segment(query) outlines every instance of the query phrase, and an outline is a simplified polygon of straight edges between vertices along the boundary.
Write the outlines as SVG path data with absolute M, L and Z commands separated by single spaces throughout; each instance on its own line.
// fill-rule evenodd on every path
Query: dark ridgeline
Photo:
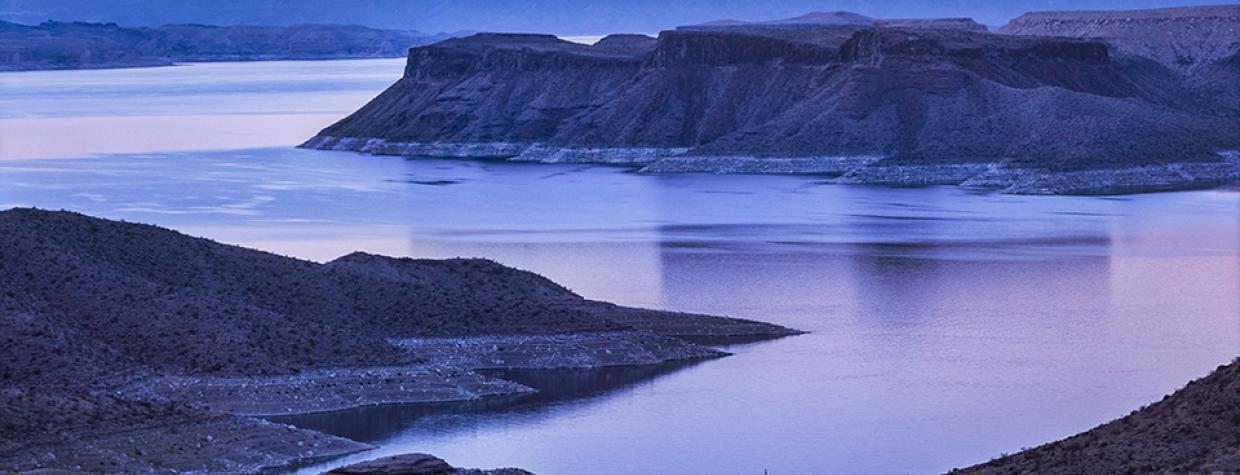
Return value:
M 530 161 L 619 163 L 643 166 L 646 172 L 818 173 L 839 175 L 843 183 L 958 184 L 1023 193 L 1118 193 L 1217 186 L 1240 178 L 1240 116 L 1240 5 L 1199 9 L 1152 11 L 1128 20 L 1126 11 L 1087 16 L 1098 28 L 1056 29 L 1066 22 L 1017 20 L 1001 34 L 988 33 L 963 20 L 872 20 L 842 13 L 813 15 L 779 22 L 749 23 L 730 21 L 686 27 L 641 41 L 609 37 L 592 47 L 544 36 L 488 34 L 449 40 L 411 50 L 405 76 L 370 103 L 307 142 L 304 147 L 405 155 L 495 157 Z M 1156 20 L 1157 24 L 1117 30 L 1110 24 Z M 1078 14 L 1046 13 L 1037 18 L 1070 18 Z M 1142 34 L 1151 27 L 1165 33 L 1155 36 Z M 1171 60 L 1164 51 L 1183 52 Z
M 1075 436 L 965 469 L 959 473 L 979 474 L 1037 473 L 1050 474 L 1183 473 L 1240 473 L 1240 358 L 1228 365 L 1221 366 L 1208 376 L 1191 382 L 1184 388 L 1126 416 Z
M 88 69 L 169 65 L 176 62 L 280 60 L 340 59 L 351 58 L 392 58 L 405 56 L 409 47 L 432 43 L 449 37 L 412 31 L 384 30 L 345 25 L 249 26 L 216 26 L 188 24 L 127 28 L 112 23 L 48 22 L 30 26 L 0 21 L 0 70 Z
M 420 373 L 418 384 L 451 387 L 465 368 L 434 359 L 435 353 L 411 351 L 390 343 L 393 339 L 561 335 L 614 335 L 595 343 L 594 352 L 619 353 L 625 348 L 661 354 L 666 359 L 716 357 L 726 354 L 690 343 L 679 337 L 776 337 L 798 333 L 782 327 L 744 320 L 633 309 L 587 300 L 538 275 L 479 259 L 413 260 L 354 253 L 324 265 L 191 237 L 158 227 L 104 220 L 68 212 L 15 209 L 0 212 L 0 386 L 0 468 L 73 467 L 69 461 L 39 459 L 44 452 L 84 458 L 80 448 L 63 449 L 63 444 L 124 430 L 219 419 L 221 413 L 199 409 L 204 393 L 196 390 L 141 398 L 143 382 L 165 377 L 195 377 L 202 384 L 234 384 L 240 378 L 297 376 L 316 369 L 342 370 L 314 384 L 324 395 L 349 384 L 345 369 L 424 364 L 443 368 Z M 308 388 L 261 396 L 293 407 L 315 396 Z M 184 466 L 129 453 L 133 463 L 146 463 L 155 469 Z M 352 374 L 364 387 L 392 379 L 382 373 Z M 542 357 L 559 351 L 554 340 L 538 342 Z M 357 450 L 357 444 L 317 440 L 314 432 L 304 437 Z M 552 366 L 578 366 L 580 360 L 550 361 Z M 215 470 L 245 468 L 229 465 L 213 465 Z M 287 457 L 266 463 L 283 464 L 298 457 Z M 187 456 L 189 466 L 208 462 Z M 271 442 L 278 448 L 296 441 Z M 520 348 L 495 348 L 496 353 Z

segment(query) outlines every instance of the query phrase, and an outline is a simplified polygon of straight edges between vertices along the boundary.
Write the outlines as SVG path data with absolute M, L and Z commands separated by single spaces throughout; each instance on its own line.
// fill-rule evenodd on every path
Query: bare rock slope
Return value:
M 925 28 L 893 21 L 870 24 L 839 13 L 772 25 L 733 22 L 661 33 L 652 46 L 622 49 L 572 44 L 550 36 L 485 34 L 412 49 L 404 77 L 370 103 L 305 143 L 305 147 L 417 156 L 480 157 L 525 161 L 612 163 L 639 166 L 645 172 L 802 173 L 837 175 L 839 183 L 956 184 L 1022 193 L 1120 193 L 1215 186 L 1240 179 L 1240 160 L 1228 152 L 1240 149 L 1240 101 L 1225 99 L 1240 89 L 1234 59 L 1220 59 L 1184 78 L 1185 73 L 1144 57 L 1117 57 L 1108 43 L 1093 39 L 995 34 L 960 28 Z
M 1041 473 L 1046 474 L 1183 473 L 1240 473 L 1240 358 L 1228 365 L 1221 366 L 1208 376 L 1191 382 L 1187 386 L 1157 402 L 1135 411 L 1129 415 L 1072 437 L 966 469 L 959 473 L 987 474 Z
M 0 213 L 0 470 L 88 467 L 93 470 L 161 470 L 245 471 L 366 449 L 351 441 L 236 416 L 301 413 L 383 403 L 456 401 L 532 391 L 526 386 L 472 372 L 478 368 L 542 368 L 645 364 L 718 357 L 726 353 L 685 340 L 702 336 L 768 338 L 797 333 L 783 327 L 744 320 L 633 309 L 587 300 L 540 276 L 478 259 L 430 260 L 399 259 L 356 253 L 322 265 L 196 238 L 156 227 L 103 220 L 69 212 L 13 209 Z M 469 344 L 465 359 L 459 344 Z

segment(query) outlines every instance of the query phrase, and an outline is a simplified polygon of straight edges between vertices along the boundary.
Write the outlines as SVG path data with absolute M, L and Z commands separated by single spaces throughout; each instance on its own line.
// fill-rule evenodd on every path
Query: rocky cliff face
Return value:
M 1049 12 L 1029 13 L 1015 19 L 999 30 L 1002 34 L 1033 36 L 1050 36 L 1099 39 L 1111 46 L 1118 55 L 1151 59 L 1169 68 L 1184 72 L 1240 54 L 1240 5 L 1223 5 L 1149 10 L 1119 11 Z
M 847 23 L 817 28 L 771 28 L 766 25 L 669 31 L 641 48 L 617 49 L 572 44 L 548 37 L 486 35 L 412 49 L 406 76 L 358 112 L 328 128 L 304 146 L 386 154 L 493 157 L 544 162 L 603 162 L 639 165 L 652 172 L 685 171 L 836 174 L 841 182 L 908 184 L 964 184 L 1023 193 L 1114 193 L 1212 186 L 1240 178 L 1240 164 L 1226 152 L 1240 148 L 1240 118 L 1234 62 L 1214 62 L 1193 81 L 1151 59 L 1116 55 L 1107 43 L 1088 39 L 995 34 L 955 29 L 858 26 Z

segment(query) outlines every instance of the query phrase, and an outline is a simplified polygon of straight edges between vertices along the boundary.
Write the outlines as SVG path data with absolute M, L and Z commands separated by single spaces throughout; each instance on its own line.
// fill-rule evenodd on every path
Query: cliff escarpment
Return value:
M 836 14 L 828 27 L 794 27 L 748 24 L 666 31 L 629 49 L 582 45 L 532 35 L 482 35 L 411 49 L 406 75 L 372 102 L 307 142 L 306 147 L 416 156 L 483 157 L 526 161 L 614 163 L 639 166 L 646 172 L 810 173 L 834 175 L 839 183 L 954 184 L 1024 193 L 1120 193 L 1213 186 L 1240 179 L 1240 159 L 1228 152 L 1240 149 L 1240 115 L 1228 90 L 1240 90 L 1231 62 L 1215 62 L 1193 82 L 1154 59 L 1120 54 L 1105 41 L 1076 38 L 993 34 L 967 29 L 872 25 Z

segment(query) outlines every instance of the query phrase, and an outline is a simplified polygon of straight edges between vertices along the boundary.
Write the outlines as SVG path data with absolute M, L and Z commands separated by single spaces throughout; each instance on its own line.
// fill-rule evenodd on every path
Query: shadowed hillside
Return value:
M 1240 358 L 1228 365 L 1221 366 L 1208 376 L 1191 382 L 1184 388 L 1126 416 L 1078 435 L 953 473 L 988 474 L 1029 473 L 1054 474 L 1175 473 L 1235 473 L 1240 471 Z
M 478 259 L 426 260 L 400 259 L 354 253 L 323 265 L 191 237 L 157 227 L 103 220 L 68 212 L 15 209 L 0 212 L 0 437 L 0 468 L 72 467 L 69 461 L 85 458 L 99 470 L 111 463 L 160 469 L 206 465 L 229 472 L 267 463 L 281 465 L 301 457 L 283 451 L 287 444 L 314 442 L 337 454 L 358 450 L 358 444 L 305 431 L 284 435 L 273 426 L 225 415 L 311 412 L 390 402 L 436 402 L 530 391 L 521 385 L 472 373 L 476 367 L 586 367 L 719 357 L 726 353 L 690 343 L 676 336 L 768 338 L 798 333 L 782 327 L 752 321 L 624 308 L 584 299 L 538 275 Z M 106 434 L 147 431 L 126 437 L 169 437 L 148 432 L 173 423 L 186 427 L 180 437 L 203 437 L 193 426 L 214 432 L 230 426 L 239 436 L 272 437 L 270 453 L 221 444 L 171 460 L 150 459 L 139 453 L 95 453 L 102 444 L 134 445 Z M 215 456 L 232 462 L 203 462 Z

